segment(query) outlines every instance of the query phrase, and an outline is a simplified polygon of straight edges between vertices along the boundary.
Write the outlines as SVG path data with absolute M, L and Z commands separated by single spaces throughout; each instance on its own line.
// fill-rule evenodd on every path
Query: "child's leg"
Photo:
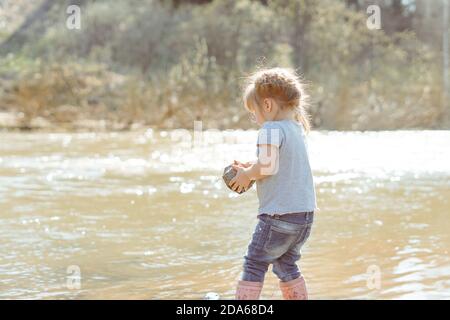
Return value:
M 259 219 L 252 237 L 252 239 L 248 247 L 247 253 L 244 258 L 242 281 L 263 282 L 264 278 L 272 259 L 266 255 L 268 254 L 264 249 L 264 245 L 267 239 L 270 229 L 270 224 L 260 219 Z
M 247 254 L 244 258 L 242 280 L 249 281 L 264 282 L 265 275 L 268 270 L 269 264 L 271 263 L 271 259 L 268 259 L 264 251 L 260 248 L 251 243 L 248 248 Z
M 287 252 L 275 261 L 273 262 L 273 266 L 272 270 L 282 282 L 287 282 L 295 279 L 300 276 L 300 271 L 296 263 L 300 259 L 301 255 L 297 248 L 292 248 Z
M 289 300 L 308 300 L 308 295 L 306 285 L 306 283 L 297 266 L 296 261 L 300 259 L 301 254 L 298 252 L 296 247 L 291 249 L 285 254 L 273 263 L 273 272 L 277 275 L 280 280 L 280 288 L 284 299 Z
M 273 272 L 277 275 L 280 280 L 280 288 L 285 299 L 292 300 L 304 300 L 308 299 L 308 296 L 306 287 L 306 283 L 296 263 L 301 258 L 301 248 L 309 236 L 311 228 L 311 224 L 305 225 L 305 229 L 295 245 L 275 261 L 273 263 Z
M 243 271 L 241 281 L 239 281 L 236 293 L 236 299 L 241 300 L 255 300 L 259 299 L 263 284 L 266 272 L 271 261 L 266 255 L 263 249 L 264 244 L 268 236 L 268 233 L 270 229 L 270 225 L 262 220 L 258 220 L 258 223 L 253 234 L 252 239 L 248 247 L 247 253 L 244 258 Z
M 260 294 L 262 290 L 265 275 L 268 269 L 269 264 L 262 254 L 261 250 L 251 243 L 248 248 L 247 254 L 244 258 L 243 272 L 241 281 L 239 281 L 238 286 L 236 293 L 236 300 L 255 300 L 259 299 Z
M 254 292 L 253 298 L 259 297 L 259 293 L 255 289 L 256 284 L 261 289 L 269 264 L 273 263 L 287 252 L 297 241 L 300 234 L 304 227 L 303 225 L 285 222 L 262 214 L 259 220 L 254 233 L 245 258 L 242 279 L 238 287 L 237 298 L 241 288 L 244 291 L 250 291 Z M 249 287 L 250 283 L 254 285 Z
M 262 290 L 263 284 L 262 282 L 253 282 L 240 280 L 238 284 L 236 291 L 235 298 L 237 300 L 258 300 L 260 296 Z
M 283 298 L 286 300 L 308 300 L 308 293 L 307 291 L 305 279 L 301 275 L 300 277 L 290 281 L 286 282 L 280 282 L 280 288 L 282 292 Z

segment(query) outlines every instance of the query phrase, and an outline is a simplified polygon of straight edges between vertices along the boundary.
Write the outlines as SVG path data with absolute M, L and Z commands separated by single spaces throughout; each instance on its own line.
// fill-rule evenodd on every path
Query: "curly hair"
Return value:
M 281 108 L 288 108 L 295 111 L 295 116 L 297 121 L 302 124 L 306 132 L 311 131 L 311 126 L 309 116 L 305 110 L 309 106 L 308 101 L 309 97 L 304 89 L 305 85 L 297 74 L 293 69 L 276 67 L 278 68 L 272 68 L 259 70 L 249 76 L 243 95 L 243 99 L 245 108 L 250 111 L 257 107 L 261 106 L 260 101 L 266 98 L 274 99 Z

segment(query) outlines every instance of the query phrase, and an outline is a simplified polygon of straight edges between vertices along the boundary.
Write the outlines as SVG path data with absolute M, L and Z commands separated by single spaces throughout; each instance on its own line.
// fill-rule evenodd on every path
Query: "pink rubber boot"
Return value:
M 304 279 L 301 275 L 299 278 L 286 282 L 280 282 L 280 288 L 282 292 L 283 298 L 287 300 L 308 300 L 308 296 L 306 286 L 306 284 Z
M 235 297 L 236 300 L 258 300 L 260 296 L 260 294 L 262 290 L 263 284 L 262 282 L 240 281 L 239 280 L 238 284 Z

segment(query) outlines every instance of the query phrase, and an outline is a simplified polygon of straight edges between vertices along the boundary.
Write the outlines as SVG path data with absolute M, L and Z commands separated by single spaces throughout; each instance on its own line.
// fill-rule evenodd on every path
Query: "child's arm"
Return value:
M 247 190 L 249 185 L 252 180 L 260 180 L 272 175 L 276 174 L 278 171 L 279 151 L 277 146 L 273 145 L 259 145 L 259 153 L 258 160 L 252 164 L 246 167 L 241 166 L 238 164 L 233 164 L 233 166 L 237 171 L 236 176 L 230 181 L 230 185 L 232 189 L 239 192 L 243 190 Z

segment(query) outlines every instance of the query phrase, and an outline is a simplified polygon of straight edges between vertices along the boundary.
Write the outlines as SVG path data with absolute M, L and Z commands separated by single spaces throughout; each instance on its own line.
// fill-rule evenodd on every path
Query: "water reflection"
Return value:
M 206 292 L 215 291 L 225 298 L 231 298 L 255 219 L 257 203 L 254 189 L 238 197 L 227 189 L 220 180 L 221 169 L 235 158 L 245 160 L 254 157 L 256 132 L 205 132 L 200 143 L 181 139 L 172 132 L 149 132 L 119 133 L 42 133 L 24 134 L 2 133 L 0 149 L 0 298 L 138 298 L 202 298 Z M 450 192 L 450 131 L 398 131 L 392 132 L 312 132 L 309 143 L 320 209 L 309 243 L 305 246 L 301 267 L 309 282 L 312 298 L 368 298 L 387 299 L 410 298 L 450 298 L 450 242 L 448 217 Z M 67 267 L 79 265 L 82 275 L 81 290 L 67 289 Z M 367 288 L 368 269 L 372 264 L 381 270 L 381 286 L 378 291 Z M 280 298 L 276 278 L 269 273 L 262 298 Z

